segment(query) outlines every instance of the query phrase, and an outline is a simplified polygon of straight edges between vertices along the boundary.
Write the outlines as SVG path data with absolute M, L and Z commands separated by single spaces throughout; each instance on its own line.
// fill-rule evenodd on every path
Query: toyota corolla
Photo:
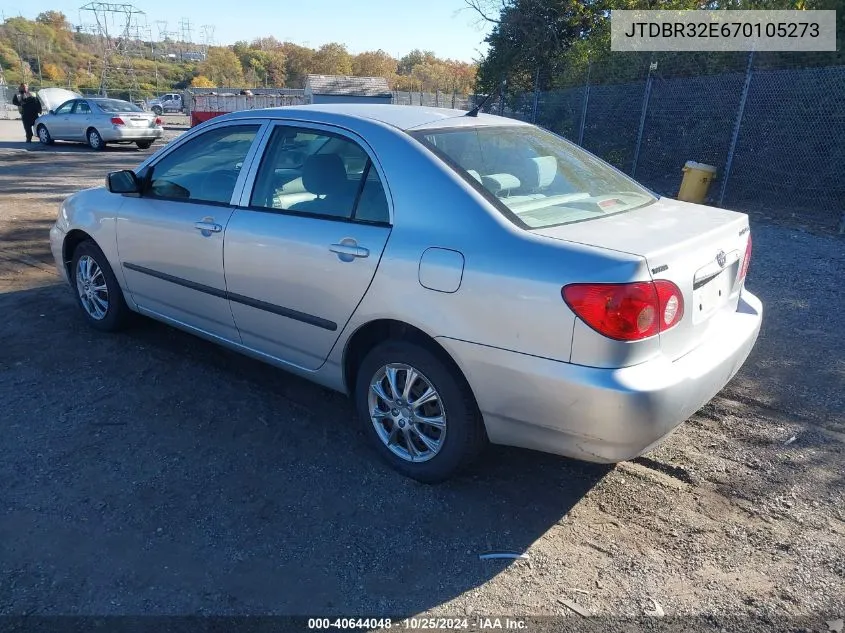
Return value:
M 50 236 L 58 269 L 69 282 L 84 318 L 96 329 L 111 331 L 124 326 L 133 311 L 162 321 L 350 395 L 375 449 L 400 472 L 426 482 L 443 480 L 471 462 L 488 442 L 524 447 L 596 462 L 626 461 L 651 449 L 725 386 L 749 355 L 761 326 L 762 303 L 744 287 L 752 249 L 747 215 L 660 197 L 601 160 L 560 137 L 529 124 L 489 115 L 423 107 L 337 104 L 235 112 L 196 127 L 131 170 L 108 174 L 106 187 L 82 191 L 65 200 Z

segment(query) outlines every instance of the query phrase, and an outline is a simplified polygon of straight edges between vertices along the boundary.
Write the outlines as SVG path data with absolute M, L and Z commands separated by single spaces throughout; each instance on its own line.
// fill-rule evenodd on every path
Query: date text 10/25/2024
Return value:
M 508 617 L 480 617 L 450 618 L 420 617 L 399 619 L 383 618 L 308 618 L 308 629 L 315 630 L 349 629 L 368 630 L 386 630 L 390 629 L 405 630 L 525 630 L 527 625 L 524 619 Z

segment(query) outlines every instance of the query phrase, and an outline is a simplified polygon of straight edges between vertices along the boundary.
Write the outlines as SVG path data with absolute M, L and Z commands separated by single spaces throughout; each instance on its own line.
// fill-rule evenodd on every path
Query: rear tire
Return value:
M 122 290 L 118 283 L 105 255 L 93 240 L 86 240 L 77 245 L 73 253 L 70 274 L 70 281 L 77 304 L 80 308 L 85 319 L 92 327 L 102 331 L 118 331 L 125 326 L 131 313 L 125 301 Z
M 400 473 L 424 483 L 438 483 L 450 478 L 471 464 L 486 445 L 486 435 L 477 405 L 468 385 L 461 375 L 425 348 L 403 340 L 390 340 L 377 345 L 365 356 L 358 371 L 354 394 L 356 411 L 379 455 Z M 408 376 L 412 376 L 410 388 L 406 388 Z M 431 424 L 436 421 L 443 426 Z M 392 384 L 398 393 L 394 394 Z
M 86 135 L 89 146 L 93 149 L 98 151 L 102 151 L 105 147 L 106 144 L 103 140 L 99 132 L 94 128 L 88 130 L 87 135 Z
M 137 141 L 137 147 L 142 150 L 145 150 L 151 147 L 153 143 L 153 141 Z
M 45 125 L 38 125 L 37 133 L 40 143 L 44 145 L 51 145 L 55 143 Z

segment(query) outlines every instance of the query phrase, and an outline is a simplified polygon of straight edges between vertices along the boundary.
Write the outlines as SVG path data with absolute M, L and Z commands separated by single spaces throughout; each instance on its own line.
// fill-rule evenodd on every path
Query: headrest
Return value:
M 519 179 L 514 175 L 506 173 L 501 173 L 482 176 L 482 182 L 484 187 L 495 194 L 519 188 L 521 184 Z
M 482 179 L 479 173 L 475 170 L 470 169 L 466 171 L 469 175 L 480 183 L 482 182 Z
M 533 168 L 532 181 L 530 184 L 533 188 L 537 188 L 541 189 L 550 186 L 554 180 L 557 174 L 557 160 L 555 156 L 540 156 L 531 158 L 531 164 Z
M 328 195 L 340 193 L 348 186 L 347 174 L 341 158 L 336 154 L 316 154 L 308 157 L 304 164 L 302 176 L 303 186 L 308 192 L 319 195 Z

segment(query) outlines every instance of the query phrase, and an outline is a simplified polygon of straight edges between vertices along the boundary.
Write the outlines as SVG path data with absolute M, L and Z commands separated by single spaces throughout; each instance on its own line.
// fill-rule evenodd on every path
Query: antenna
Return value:
M 468 112 L 465 116 L 473 117 L 477 117 L 479 112 L 483 107 L 489 101 L 496 95 L 503 95 L 506 84 L 506 79 L 503 79 L 497 88 L 489 94 L 478 104 Z

